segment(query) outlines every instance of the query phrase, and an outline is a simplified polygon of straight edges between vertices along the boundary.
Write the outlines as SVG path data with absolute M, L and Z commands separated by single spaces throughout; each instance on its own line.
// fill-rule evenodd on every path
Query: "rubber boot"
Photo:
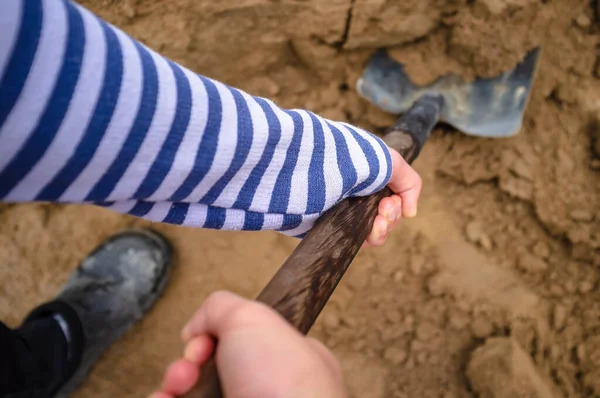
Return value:
M 88 374 L 97 360 L 107 348 L 142 318 L 157 300 L 167 283 L 172 263 L 172 249 L 167 240 L 157 233 L 150 230 L 130 230 L 114 236 L 106 241 L 82 262 L 67 282 L 56 299 L 37 308 L 27 317 L 24 324 L 38 318 L 53 316 L 59 320 L 63 329 L 67 328 L 68 351 L 66 365 L 57 370 L 55 380 L 46 388 L 33 396 L 36 398 L 66 397 L 78 387 Z

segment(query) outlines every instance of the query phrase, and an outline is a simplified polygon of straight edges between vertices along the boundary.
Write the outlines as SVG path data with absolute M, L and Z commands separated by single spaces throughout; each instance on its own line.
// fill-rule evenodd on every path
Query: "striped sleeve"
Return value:
M 69 0 L 15 0 L 2 2 L 0 17 L 0 199 L 6 202 L 41 201 L 94 204 L 154 221 L 209 228 L 237 230 L 278 230 L 293 236 L 301 236 L 310 229 L 319 215 L 346 197 L 367 195 L 381 189 L 389 181 L 392 167 L 389 149 L 379 138 L 354 126 L 325 119 L 305 110 L 284 110 L 268 99 L 260 98 L 195 73 L 163 57 Z

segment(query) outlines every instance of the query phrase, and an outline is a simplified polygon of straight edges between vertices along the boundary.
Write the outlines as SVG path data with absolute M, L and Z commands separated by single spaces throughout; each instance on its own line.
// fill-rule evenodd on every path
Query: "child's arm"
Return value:
M 0 199 L 11 202 L 34 201 L 93 203 L 152 220 L 199 227 L 252 230 L 273 229 L 297 236 L 305 233 L 320 214 L 344 197 L 364 195 L 380 190 L 390 179 L 392 162 L 389 150 L 379 138 L 352 126 L 323 119 L 305 110 L 283 110 L 268 100 L 251 96 L 241 91 L 196 74 L 164 58 L 70 1 L 44 0 L 15 0 L 3 3 L 0 15 Z

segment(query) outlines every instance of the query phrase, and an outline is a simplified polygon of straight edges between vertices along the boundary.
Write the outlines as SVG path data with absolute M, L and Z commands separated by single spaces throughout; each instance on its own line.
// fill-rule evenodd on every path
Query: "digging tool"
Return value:
M 389 57 L 385 51 L 379 51 L 372 58 L 356 86 L 359 94 L 386 111 L 403 115 L 383 137 L 386 144 L 397 151 L 410 163 L 414 162 L 437 122 L 445 122 L 467 134 L 483 137 L 508 137 L 519 132 L 533 82 L 540 50 L 534 48 L 516 68 L 495 78 L 465 82 L 456 76 L 445 76 L 428 86 L 419 86 L 413 83 L 406 74 L 402 65 Z M 307 333 L 331 295 L 371 230 L 380 200 L 392 194 L 388 187 L 370 196 L 346 199 L 325 213 L 301 242 L 259 295 L 257 300 L 269 305 L 277 311 L 303 334 Z M 195 389 L 186 395 L 187 398 L 218 398 L 222 394 L 214 357 L 202 369 L 200 381 Z

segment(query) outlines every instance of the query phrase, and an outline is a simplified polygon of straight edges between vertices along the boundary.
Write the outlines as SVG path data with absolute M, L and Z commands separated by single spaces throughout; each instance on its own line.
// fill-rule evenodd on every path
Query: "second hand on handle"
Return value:
M 349 198 L 342 201 L 324 214 L 283 264 L 256 299 L 272 307 L 303 334 L 308 332 L 351 263 L 371 230 L 378 208 L 380 200 L 392 194 L 388 187 L 368 197 Z M 413 163 L 440 117 L 443 97 L 435 95 L 424 95 L 411 108 L 384 136 L 384 140 L 388 146 L 399 152 L 408 163 Z M 199 384 L 184 397 L 188 398 L 222 398 L 222 392 L 214 355 L 202 368 Z

